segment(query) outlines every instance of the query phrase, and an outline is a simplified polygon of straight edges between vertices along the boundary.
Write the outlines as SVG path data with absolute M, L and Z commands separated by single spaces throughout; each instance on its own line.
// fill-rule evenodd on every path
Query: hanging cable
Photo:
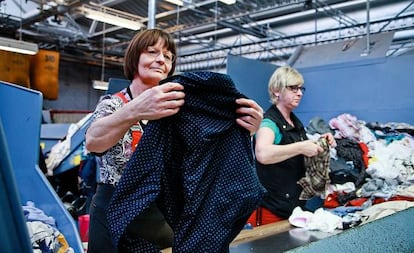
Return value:
M 101 73 L 101 81 L 104 81 L 104 77 L 105 63 L 105 38 L 106 28 L 106 24 L 107 23 L 103 22 L 102 29 L 102 35 L 103 33 L 102 38 L 102 64 L 101 68 L 102 66 Z
M 19 13 L 20 17 L 19 21 L 20 19 L 19 26 L 19 39 L 21 42 L 22 38 L 22 0 L 20 0 L 19 3 L 20 7 L 19 5 L 20 12 Z

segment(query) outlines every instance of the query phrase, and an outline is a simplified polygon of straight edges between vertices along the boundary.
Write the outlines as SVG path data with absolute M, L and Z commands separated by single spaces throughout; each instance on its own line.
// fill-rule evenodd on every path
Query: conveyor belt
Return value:
M 240 236 L 246 231 L 242 231 L 235 241 L 231 244 L 230 253 L 242 253 L 246 252 L 263 253 L 275 253 L 279 252 L 300 253 L 330 253 L 334 252 L 359 253 L 395 252 L 402 253 L 410 253 L 414 252 L 414 207 L 411 207 L 380 219 L 343 231 L 339 230 L 334 234 L 325 233 L 317 231 L 308 231 L 288 226 L 282 222 L 274 224 L 273 229 L 278 232 L 271 233 L 267 233 L 262 236 L 258 234 L 260 230 L 250 232 L 257 234 L 249 237 L 248 240 L 240 240 Z M 288 229 L 280 229 L 280 226 Z
M 234 241 L 230 247 L 230 253 L 243 253 L 247 252 L 262 253 L 273 253 L 284 252 L 299 247 L 307 245 L 312 242 L 314 242 L 328 237 L 340 232 L 340 231 L 333 233 L 328 233 L 317 231 L 310 231 L 300 228 L 292 227 L 285 221 L 273 224 L 268 228 L 270 232 L 260 235 L 260 228 L 253 232 L 257 234 L 257 236 L 246 239 L 239 240 L 239 237 Z M 287 229 L 282 229 L 287 226 L 286 223 L 290 226 Z M 239 235 L 243 235 L 244 231 Z

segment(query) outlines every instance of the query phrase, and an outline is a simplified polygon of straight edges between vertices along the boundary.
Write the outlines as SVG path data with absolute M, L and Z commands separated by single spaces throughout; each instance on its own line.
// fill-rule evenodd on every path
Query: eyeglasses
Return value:
M 302 93 L 304 93 L 306 89 L 304 86 L 294 85 L 290 86 L 287 86 L 286 88 L 295 93 L 297 93 L 300 89 Z
M 161 54 L 162 54 L 166 62 L 172 63 L 176 60 L 176 56 L 170 52 L 169 51 L 165 52 L 162 52 L 154 48 L 150 47 L 149 47 L 143 52 L 145 53 L 151 57 L 151 58 L 155 59 Z

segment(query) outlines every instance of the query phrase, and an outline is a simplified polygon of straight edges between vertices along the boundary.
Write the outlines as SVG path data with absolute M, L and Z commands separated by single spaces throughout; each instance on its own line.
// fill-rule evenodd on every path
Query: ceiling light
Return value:
M 38 51 L 38 45 L 34 43 L 27 42 L 8 38 L 0 37 L 0 50 L 2 50 L 14 52 L 24 54 L 35 55 Z
M 94 89 L 103 90 L 108 90 L 109 83 L 104 81 L 97 80 L 93 80 L 92 83 L 92 85 Z
M 236 3 L 236 0 L 219 0 L 219 1 L 228 5 L 231 5 Z
M 183 6 L 183 1 L 179 0 L 166 0 L 166 1 L 179 6 Z
M 81 14 L 90 19 L 125 28 L 133 30 L 139 30 L 143 26 L 140 21 L 141 17 L 124 12 L 114 9 L 102 6 L 96 6 L 88 5 L 84 4 L 78 9 Z

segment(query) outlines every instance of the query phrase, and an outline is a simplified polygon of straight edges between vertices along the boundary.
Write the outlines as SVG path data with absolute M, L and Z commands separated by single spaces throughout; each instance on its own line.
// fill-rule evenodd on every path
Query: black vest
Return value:
M 303 188 L 296 182 L 305 175 L 305 167 L 303 155 L 299 155 L 278 163 L 266 165 L 256 162 L 257 173 L 262 184 L 267 190 L 268 194 L 261 205 L 270 210 L 275 214 L 283 218 L 288 218 L 296 206 L 304 206 L 305 202 L 298 199 Z M 282 138 L 279 144 L 283 145 L 305 140 L 307 139 L 306 133 L 302 123 L 300 121 L 292 112 L 291 114 L 291 118 L 295 126 L 293 128 L 286 120 L 274 104 L 265 112 L 264 117 L 272 120 L 280 130 L 283 137 Z

